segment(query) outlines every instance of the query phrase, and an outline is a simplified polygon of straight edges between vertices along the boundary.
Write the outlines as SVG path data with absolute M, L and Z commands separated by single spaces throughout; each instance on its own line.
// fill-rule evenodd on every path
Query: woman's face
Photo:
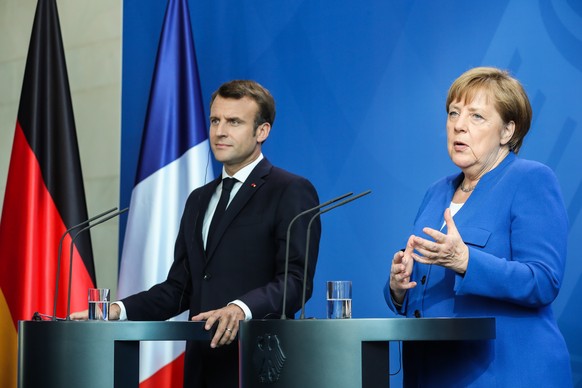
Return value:
M 450 105 L 447 120 L 447 127 L 448 151 L 451 159 L 465 174 L 469 179 L 479 179 L 482 175 L 496 167 L 508 152 L 507 144 L 511 137 L 515 127 L 513 122 L 504 123 L 493 104 L 493 99 L 486 93 L 482 91 L 476 93 L 472 101 L 453 101 Z

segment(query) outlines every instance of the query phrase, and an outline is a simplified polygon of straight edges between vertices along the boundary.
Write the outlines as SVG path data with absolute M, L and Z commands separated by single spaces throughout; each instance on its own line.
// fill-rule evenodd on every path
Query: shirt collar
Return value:
M 232 177 L 233 178 L 237 179 L 238 182 L 244 183 L 253 170 L 260 162 L 264 157 L 262 152 L 255 160 L 235 173 Z M 222 173 L 222 179 L 231 177 L 227 173 L 223 166 Z

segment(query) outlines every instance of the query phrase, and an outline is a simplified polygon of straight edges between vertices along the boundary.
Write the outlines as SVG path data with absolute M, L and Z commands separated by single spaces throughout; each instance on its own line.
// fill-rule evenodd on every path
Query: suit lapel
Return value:
M 213 254 L 223 235 L 227 228 L 258 190 L 265 182 L 265 178 L 269 173 L 272 167 L 269 161 L 265 157 L 253 170 L 245 182 L 243 182 L 241 187 L 234 198 L 231 201 L 220 223 L 216 228 L 214 237 L 211 246 L 207 246 L 206 253 L 207 262 L 211 259 Z

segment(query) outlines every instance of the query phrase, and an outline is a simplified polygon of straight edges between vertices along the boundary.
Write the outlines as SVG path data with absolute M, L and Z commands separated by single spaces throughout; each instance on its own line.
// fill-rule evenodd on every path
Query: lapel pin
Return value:
M 255 183 L 251 183 L 251 187 L 255 188 L 256 186 L 256 184 Z

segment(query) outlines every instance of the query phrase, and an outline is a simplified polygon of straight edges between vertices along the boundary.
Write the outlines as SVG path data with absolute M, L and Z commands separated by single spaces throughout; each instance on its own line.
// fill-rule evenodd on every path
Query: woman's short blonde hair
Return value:
M 515 130 L 512 137 L 508 143 L 509 149 L 517 154 L 527 133 L 530 128 L 532 116 L 532 109 L 527 94 L 519 81 L 511 76 L 507 71 L 491 67 L 478 67 L 468 70 L 455 80 L 449 90 L 446 102 L 446 110 L 448 114 L 451 103 L 458 101 L 469 102 L 480 92 L 484 91 L 493 99 L 493 103 L 504 123 L 515 122 Z

